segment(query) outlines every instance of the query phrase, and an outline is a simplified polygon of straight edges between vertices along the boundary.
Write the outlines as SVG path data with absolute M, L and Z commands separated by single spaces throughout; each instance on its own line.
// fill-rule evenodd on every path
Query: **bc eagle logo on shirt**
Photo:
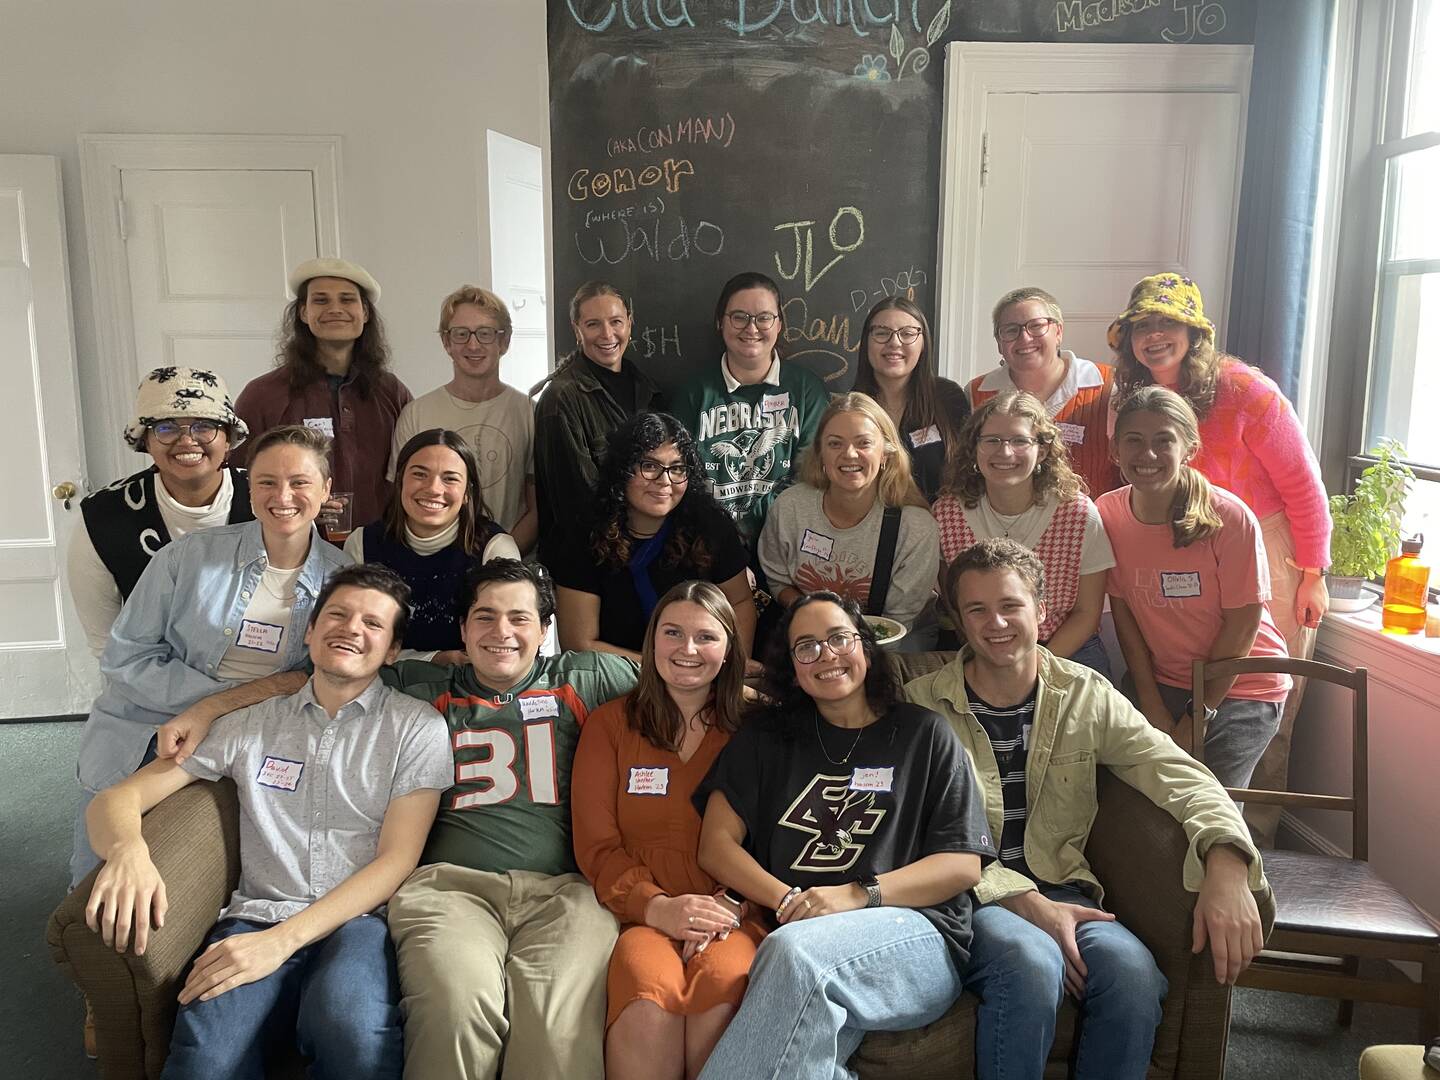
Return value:
M 780 817 L 778 825 L 808 834 L 810 839 L 791 863 L 791 869 L 808 872 L 843 872 L 852 868 L 866 848 L 856 838 L 872 836 L 888 812 L 876 806 L 875 791 L 856 791 L 851 789 L 852 773 L 840 775 L 817 774 Z

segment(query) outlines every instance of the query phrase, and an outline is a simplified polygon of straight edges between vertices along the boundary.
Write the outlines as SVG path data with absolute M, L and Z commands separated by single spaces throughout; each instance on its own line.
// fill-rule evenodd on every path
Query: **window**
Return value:
M 1440 190 L 1440 0 L 1394 0 L 1389 4 L 1361 5 L 1361 41 L 1368 26 L 1377 44 L 1371 53 L 1369 71 L 1363 46 L 1357 50 L 1356 86 L 1378 86 L 1374 99 L 1359 91 L 1354 97 L 1352 162 L 1364 165 L 1346 196 L 1346 212 L 1367 220 L 1367 227 L 1351 229 L 1341 253 L 1341 279 L 1336 293 L 1337 334 L 1331 338 L 1332 363 L 1327 397 L 1365 403 L 1361 409 L 1344 402 L 1326 412 L 1327 466 L 1341 458 L 1341 469 L 1326 468 L 1331 490 L 1347 487 L 1371 460 L 1367 453 L 1382 437 L 1401 441 L 1418 479 L 1407 505 L 1404 528 L 1440 542 L 1440 205 L 1435 196 Z M 1357 380 L 1344 379 L 1345 338 L 1359 343 Z M 1375 107 L 1368 129 L 1361 114 L 1369 104 Z M 1363 398 L 1350 394 L 1351 385 L 1364 391 Z M 1348 323 L 1339 313 L 1350 304 Z

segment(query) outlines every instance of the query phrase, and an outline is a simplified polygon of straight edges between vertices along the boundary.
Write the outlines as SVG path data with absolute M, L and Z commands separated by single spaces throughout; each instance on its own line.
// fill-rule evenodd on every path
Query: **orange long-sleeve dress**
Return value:
M 607 1030 L 631 1002 L 647 999 L 671 1014 L 695 1015 L 722 1004 L 738 1005 L 746 988 L 750 966 L 765 930 L 752 918 L 723 940 L 716 939 L 687 965 L 682 960 L 682 943 L 643 923 L 646 904 L 657 895 L 714 894 L 718 884 L 699 867 L 697 854 L 701 820 L 691 801 L 693 793 L 729 738 L 723 731 L 709 730 L 688 761 L 651 743 L 629 725 L 625 698 L 607 703 L 588 717 L 574 759 L 571 790 L 574 850 L 579 868 L 593 884 L 597 897 L 623 924 L 608 970 Z

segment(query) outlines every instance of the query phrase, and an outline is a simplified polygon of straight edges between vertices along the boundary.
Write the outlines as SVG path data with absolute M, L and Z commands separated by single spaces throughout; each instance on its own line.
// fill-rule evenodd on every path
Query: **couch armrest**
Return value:
M 1230 1006 L 1230 987 L 1216 983 L 1209 948 L 1197 956 L 1191 953 L 1193 917 L 1197 896 L 1183 887 L 1183 865 L 1189 843 L 1183 829 L 1173 818 L 1106 768 L 1097 774 L 1098 811 L 1086 848 L 1086 858 L 1106 891 L 1106 907 L 1149 948 L 1170 986 L 1157 1036 L 1151 1074 L 1193 1080 L 1222 1077 Z M 1267 936 L 1274 922 L 1274 902 L 1268 887 L 1255 895 Z
M 101 1073 L 105 1080 L 135 1080 L 159 1077 L 167 1053 L 178 993 L 189 963 L 239 880 L 238 808 L 233 782 L 195 783 L 163 801 L 144 817 L 142 831 L 166 889 L 170 906 L 164 927 L 153 932 L 145 955 L 118 954 L 85 924 L 85 908 L 98 870 L 87 876 L 57 907 L 47 926 L 47 939 L 56 962 L 68 972 L 86 996 L 94 1012 Z

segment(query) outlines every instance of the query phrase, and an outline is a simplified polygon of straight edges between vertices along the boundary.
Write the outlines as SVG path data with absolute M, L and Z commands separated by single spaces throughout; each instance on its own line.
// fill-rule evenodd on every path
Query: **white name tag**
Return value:
M 244 619 L 235 643 L 240 647 L 272 653 L 278 652 L 284 631 L 283 626 Z
M 1030 744 L 1032 728 L 1032 723 L 1025 723 L 1022 727 L 1022 748 L 1028 751 Z
M 848 788 L 853 791 L 888 793 L 892 791 L 894 767 L 858 768 L 854 769 Z
M 627 794 L 646 796 L 665 796 L 668 790 L 668 767 L 630 767 Z
M 558 702 L 551 694 L 520 697 L 519 702 L 523 720 L 530 720 L 548 717 L 558 717 L 559 713 Z
M 303 423 L 305 427 L 317 430 L 330 437 L 334 438 L 334 423 L 332 417 L 318 417 L 316 418 L 304 418 Z
M 765 394 L 762 399 L 762 412 L 770 412 L 784 410 L 790 408 L 790 397 L 789 392 L 778 394 Z
M 1085 440 L 1085 428 L 1081 425 L 1061 422 L 1057 425 L 1060 430 L 1063 442 L 1075 445 L 1082 445 Z
M 910 432 L 909 437 L 913 447 L 917 448 L 934 443 L 941 443 L 941 436 L 937 425 L 930 425 L 929 427 Z
M 1199 597 L 1201 593 L 1200 572 L 1162 572 L 1160 576 L 1162 593 L 1165 598 L 1180 598 Z
M 820 559 L 829 560 L 833 552 L 834 539 L 806 528 L 802 538 L 801 551 L 813 555 Z
M 298 786 L 305 763 L 270 756 L 266 756 L 255 779 L 260 785 L 287 791 L 295 791 Z

